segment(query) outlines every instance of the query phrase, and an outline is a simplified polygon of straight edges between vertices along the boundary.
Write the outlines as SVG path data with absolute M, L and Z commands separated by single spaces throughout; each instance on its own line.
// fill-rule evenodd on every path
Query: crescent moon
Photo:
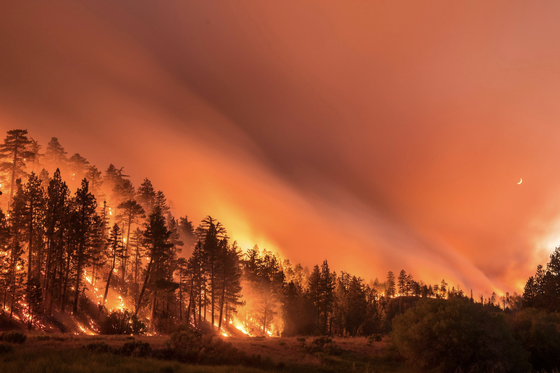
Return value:
M 520 180 L 517 184 L 519 184 L 517 185 L 521 184 L 523 180 L 522 179 L 521 177 Z

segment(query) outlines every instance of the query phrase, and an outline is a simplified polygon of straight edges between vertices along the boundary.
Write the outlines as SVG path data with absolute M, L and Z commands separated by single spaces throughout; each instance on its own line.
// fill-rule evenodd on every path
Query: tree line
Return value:
M 327 260 L 310 270 L 256 246 L 243 252 L 229 237 L 224 226 L 212 216 L 205 217 L 197 227 L 185 216 L 175 218 L 163 192 L 155 189 L 148 178 L 135 188 L 127 174 L 112 164 L 103 172 L 77 153 L 70 157 L 56 137 L 51 138 L 43 154 L 40 144 L 32 139 L 24 129 L 10 130 L 0 148 L 0 178 L 3 195 L 0 213 L 0 298 L 3 316 L 10 320 L 14 317 L 23 318 L 31 325 L 43 319 L 66 313 L 74 315 L 116 312 L 126 312 L 146 322 L 151 331 L 171 332 L 181 325 L 202 329 L 224 330 L 231 323 L 251 335 L 299 335 L 312 334 L 367 335 L 389 331 L 393 317 L 412 305 L 418 298 L 440 298 L 467 297 L 462 290 L 451 287 L 445 281 L 432 285 L 417 281 L 402 269 L 397 277 L 391 270 L 385 279 L 367 282 L 349 273 L 332 271 Z M 518 295 L 498 297 L 494 294 L 488 299 L 480 298 L 482 303 L 500 304 L 505 308 L 519 307 Z M 112 293 L 124 301 L 122 305 L 109 304 Z M 97 299 L 86 296 L 97 290 Z

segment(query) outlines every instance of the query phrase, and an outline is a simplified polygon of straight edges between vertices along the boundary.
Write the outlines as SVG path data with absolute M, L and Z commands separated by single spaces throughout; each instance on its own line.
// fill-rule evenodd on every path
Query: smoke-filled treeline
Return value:
M 392 316 L 402 312 L 420 298 L 466 297 L 463 291 L 450 286 L 444 281 L 433 286 L 416 280 L 403 270 L 396 276 L 391 272 L 383 279 L 369 282 L 345 272 L 334 273 L 326 260 L 310 270 L 256 246 L 243 253 L 220 222 L 208 215 L 197 227 L 185 216 L 175 218 L 163 192 L 156 189 L 147 178 L 136 188 L 122 170 L 111 164 L 104 172 L 76 153 L 70 157 L 56 138 L 51 139 L 45 150 L 23 130 L 10 130 L 0 148 L 0 171 L 2 196 L 0 214 L 0 301 L 4 318 L 10 321 L 14 318 L 35 326 L 42 320 L 66 314 L 76 317 L 86 314 L 92 318 L 85 328 L 94 332 L 137 332 L 145 328 L 157 332 L 170 332 L 182 325 L 200 329 L 221 330 L 224 334 L 238 330 L 251 335 L 289 335 L 312 334 L 368 335 L 389 330 Z M 480 301 L 512 308 L 519 307 L 520 297 L 507 295 L 498 300 L 494 293 L 490 299 Z M 109 328 L 102 327 L 99 320 L 109 320 Z

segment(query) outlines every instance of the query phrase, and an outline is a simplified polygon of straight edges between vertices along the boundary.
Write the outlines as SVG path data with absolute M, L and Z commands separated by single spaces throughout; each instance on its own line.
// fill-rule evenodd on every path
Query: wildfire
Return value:
M 235 328 L 242 332 L 244 334 L 250 336 L 252 336 L 246 323 L 241 321 L 236 318 L 232 321 L 230 321 L 230 324 L 233 324 Z

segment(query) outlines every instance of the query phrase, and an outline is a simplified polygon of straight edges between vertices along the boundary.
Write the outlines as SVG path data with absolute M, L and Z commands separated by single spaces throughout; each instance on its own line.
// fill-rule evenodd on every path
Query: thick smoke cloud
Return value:
M 176 213 L 199 220 L 208 213 L 222 221 L 244 249 L 255 244 L 280 252 L 293 261 L 311 265 L 327 258 L 335 270 L 347 270 L 369 280 L 403 268 L 431 284 L 444 278 L 453 285 L 477 291 L 520 291 L 525 280 L 557 243 L 560 135 L 557 99 L 560 87 L 560 6 L 554 2 L 535 8 L 509 2 L 470 2 L 466 4 L 399 2 L 282 1 L 186 2 L 177 0 L 160 3 L 135 1 L 19 3 L 4 4 L 0 17 L 0 129 L 25 128 L 43 144 L 56 135 L 69 152 L 78 152 L 103 169 L 112 162 L 134 176 L 136 185 L 146 176 L 173 201 Z

